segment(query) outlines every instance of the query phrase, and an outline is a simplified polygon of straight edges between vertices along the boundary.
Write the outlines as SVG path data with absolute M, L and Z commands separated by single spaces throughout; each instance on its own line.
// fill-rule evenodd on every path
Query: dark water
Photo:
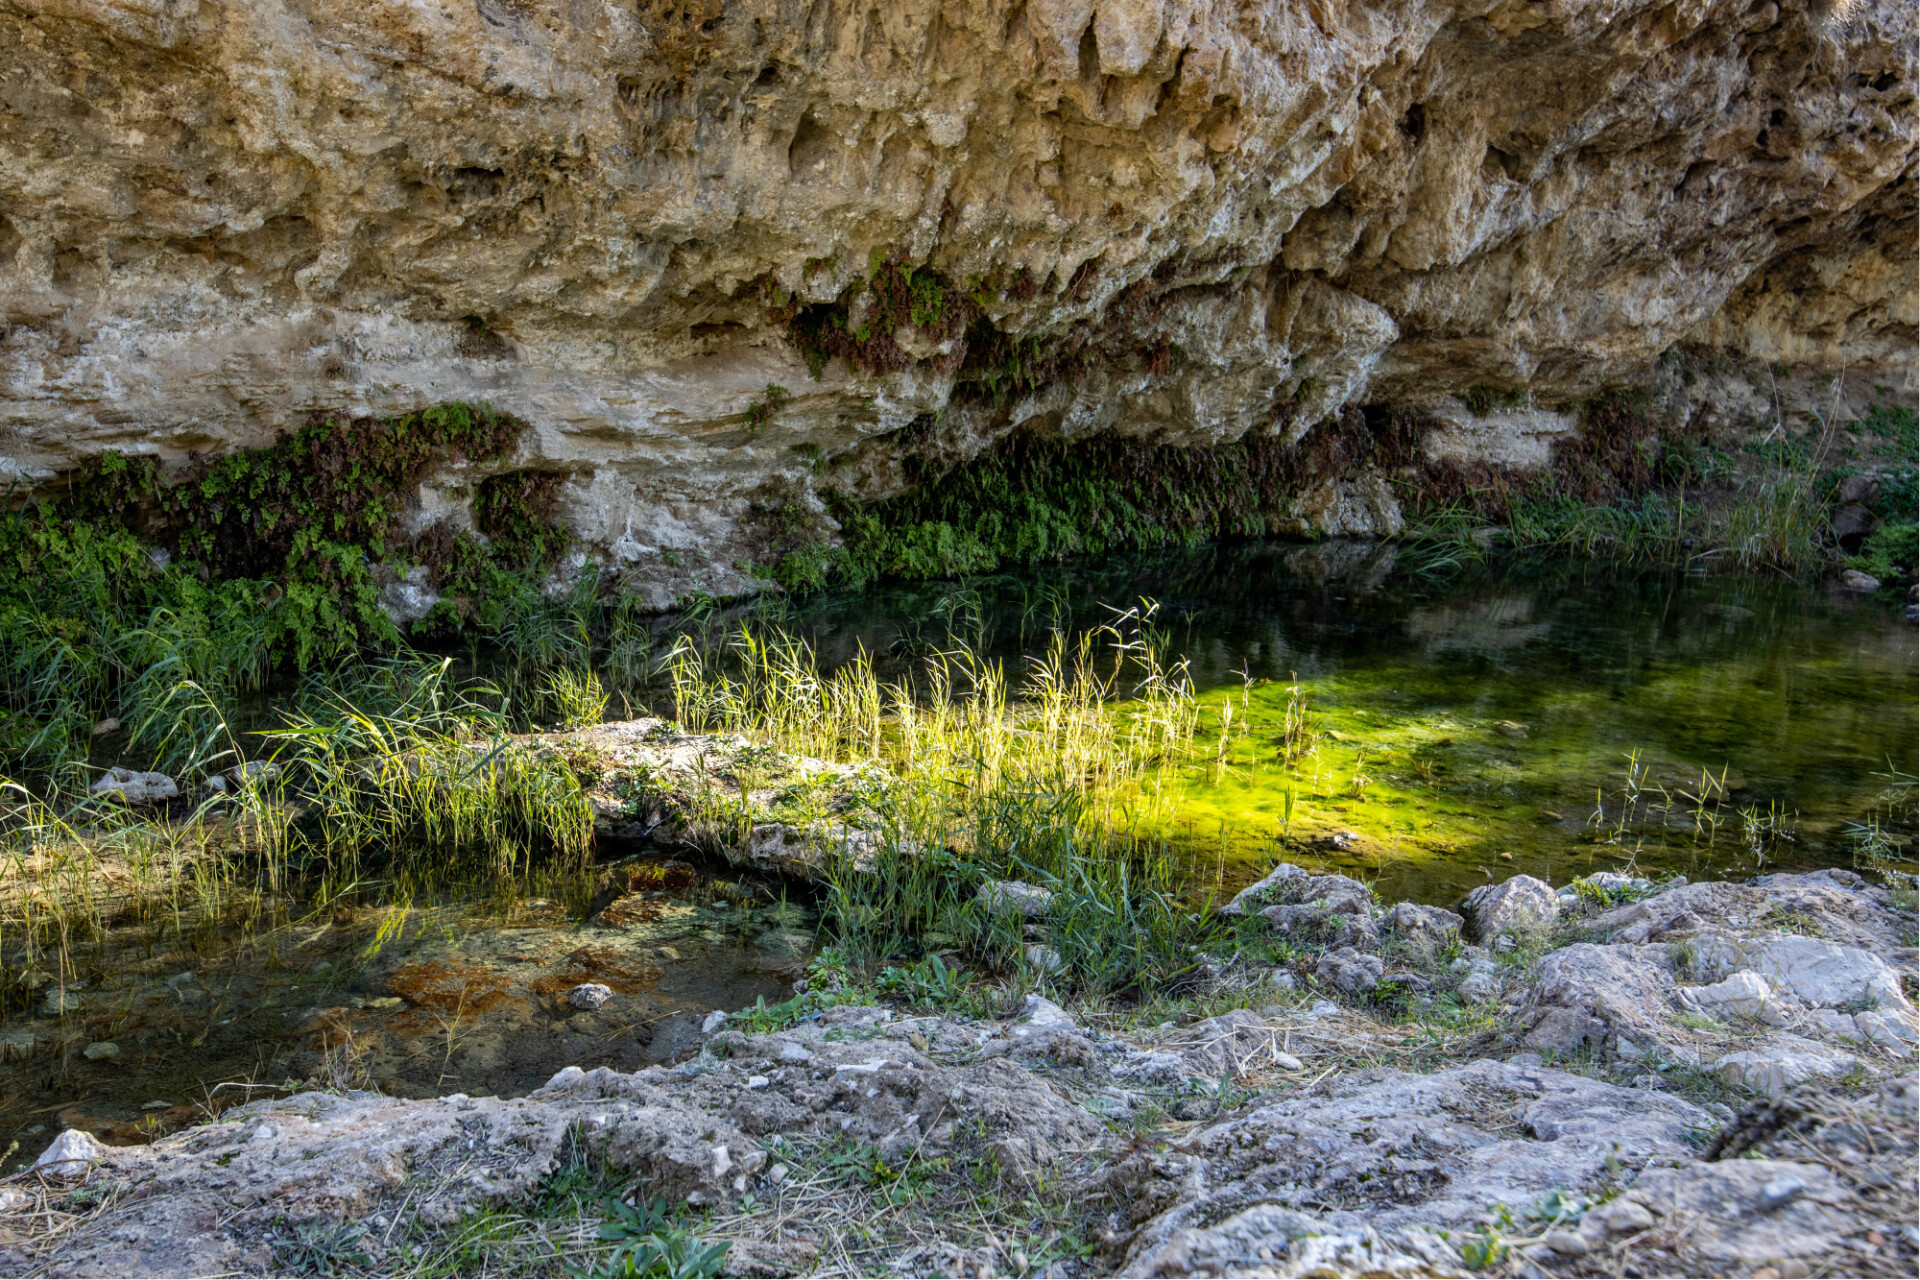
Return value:
M 951 632 L 974 638 L 1012 662 L 1041 649 L 1048 628 L 1099 626 L 1115 608 L 1153 599 L 1170 649 L 1187 657 L 1217 733 L 1222 700 L 1234 702 L 1225 769 L 1183 771 L 1171 835 L 1235 884 L 1275 857 L 1319 863 L 1373 880 L 1383 897 L 1450 903 L 1475 884 L 1523 871 L 1560 883 L 1585 871 L 1625 867 L 1703 877 L 1854 863 L 1859 823 L 1877 820 L 1909 859 L 1917 735 L 1915 631 L 1896 601 L 1778 579 L 1626 571 L 1585 563 L 1516 563 L 1441 582 L 1397 569 L 1394 549 L 1332 544 L 1222 548 L 1110 564 L 820 599 L 796 615 L 829 659 L 845 659 L 858 644 L 885 658 L 919 651 Z M 1276 745 L 1291 686 L 1297 682 L 1319 733 L 1313 753 L 1288 769 Z

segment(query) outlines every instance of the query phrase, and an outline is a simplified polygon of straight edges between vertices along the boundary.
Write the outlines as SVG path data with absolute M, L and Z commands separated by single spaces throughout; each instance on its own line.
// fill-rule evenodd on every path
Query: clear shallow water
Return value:
M 295 906 L 278 925 L 223 928 L 216 922 L 181 935 L 163 923 L 118 926 L 98 948 L 78 954 L 77 1008 L 66 1017 L 26 1016 L 0 1021 L 0 1174 L 29 1164 L 62 1128 L 82 1127 L 117 1145 L 142 1142 L 203 1120 L 208 1114 L 306 1081 L 406 1097 L 525 1094 L 566 1065 L 632 1070 L 671 1059 L 699 1043 L 697 1028 L 708 1011 L 782 999 L 813 946 L 813 918 L 764 881 L 710 876 L 677 860 L 640 855 L 602 863 L 552 884 L 553 897 L 446 895 L 439 901 L 340 902 L 317 912 Z M 584 982 L 606 985 L 614 994 L 595 1011 L 573 1009 L 565 993 Z M 115 1052 L 88 1057 L 87 1049 L 105 1042 Z
M 1172 650 L 1188 658 L 1217 736 L 1225 699 L 1233 702 L 1223 769 L 1184 770 L 1174 782 L 1179 810 L 1166 831 L 1232 888 L 1276 858 L 1313 863 L 1373 880 L 1383 898 L 1452 903 L 1474 885 L 1523 871 L 1559 883 L 1587 871 L 1625 867 L 1704 878 L 1853 863 L 1855 846 L 1846 824 L 1888 814 L 1880 793 L 1917 767 L 1916 642 L 1896 603 L 1793 582 L 1621 571 L 1588 564 L 1511 565 L 1446 584 L 1395 571 L 1393 548 L 1322 544 L 1214 548 L 1087 569 L 996 576 L 969 584 L 899 588 L 813 602 L 796 616 L 831 662 L 863 645 L 884 659 L 914 653 L 955 630 L 1014 662 L 1041 649 L 1049 626 L 1098 626 L 1111 606 L 1155 599 Z M 1313 752 L 1287 767 L 1278 745 L 1292 685 L 1298 685 L 1318 734 Z

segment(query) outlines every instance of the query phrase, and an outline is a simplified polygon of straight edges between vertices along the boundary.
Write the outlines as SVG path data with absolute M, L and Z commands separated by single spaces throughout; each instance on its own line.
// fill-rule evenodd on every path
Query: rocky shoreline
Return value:
M 1911 1274 L 1916 1260 L 1913 915 L 1889 892 L 1845 871 L 1666 886 L 1602 874 L 1557 891 L 1524 875 L 1471 894 L 1459 914 L 1413 903 L 1382 908 L 1359 882 L 1284 864 L 1225 907 L 1298 942 L 1295 962 L 1273 969 L 1213 965 L 1201 989 L 1158 1025 L 1010 991 L 986 1014 L 827 999 L 710 1018 L 679 1061 L 634 1072 L 569 1068 L 526 1097 L 401 1100 L 349 1089 L 311 1091 L 246 1106 L 147 1146 L 105 1147 L 78 1130 L 60 1135 L 37 1168 L 0 1183 L 0 1275 L 248 1274 L 413 1272 L 438 1231 L 540 1201 L 559 1170 L 594 1161 L 640 1202 L 661 1197 L 728 1246 L 727 1274 L 1340 1275 Z M 1055 1195 L 1073 1207 L 1075 1250 L 1030 1253 L 940 1212 L 954 1179 L 995 1194 Z M 867 1253 L 849 1255 L 845 1224 L 782 1207 L 825 1186 L 878 1210 Z M 917 1230 L 889 1235 L 901 1187 L 919 1197 Z M 325 1236 L 339 1257 L 288 1249 Z

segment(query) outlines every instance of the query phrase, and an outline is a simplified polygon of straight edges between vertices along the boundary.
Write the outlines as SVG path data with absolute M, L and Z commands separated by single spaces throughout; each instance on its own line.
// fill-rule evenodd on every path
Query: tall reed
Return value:
M 719 651 L 684 642 L 669 657 L 676 716 L 690 729 L 739 733 L 779 750 L 840 762 L 876 764 L 887 781 L 864 798 L 884 837 L 879 852 L 845 850 L 830 873 L 827 919 L 838 943 L 857 959 L 876 960 L 957 946 L 1036 980 L 1052 977 L 1097 990 L 1173 981 L 1196 966 L 1193 947 L 1206 930 L 1185 898 L 1169 847 L 1145 834 L 1170 803 L 1162 782 L 1172 768 L 1194 759 L 1200 713 L 1185 661 L 1172 661 L 1152 625 L 1156 607 L 1146 602 L 1076 636 L 1054 629 L 1014 680 L 1000 663 L 960 639 L 922 654 L 899 679 L 884 681 L 867 653 L 825 673 L 806 640 L 783 632 L 743 628 Z M 979 886 L 998 879 L 1019 879 L 1053 892 L 1044 943 L 1028 945 L 1026 918 L 990 907 Z

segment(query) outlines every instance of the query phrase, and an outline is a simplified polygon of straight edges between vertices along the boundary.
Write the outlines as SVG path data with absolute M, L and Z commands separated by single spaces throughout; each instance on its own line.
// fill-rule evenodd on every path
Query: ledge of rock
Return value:
M 905 485 L 903 426 L 941 411 L 939 454 L 958 460 L 1017 427 L 1075 437 L 1102 430 L 1203 444 L 1276 428 L 1295 434 L 1351 405 L 1421 402 L 1436 415 L 1431 455 L 1525 466 L 1571 421 L 1548 407 L 1639 378 L 1682 339 L 1743 360 L 1865 370 L 1913 386 L 1915 13 L 1910 3 L 1521 6 L 1249 7 L 1217 0 L 1056 5 L 904 0 L 873 21 L 846 11 L 802 23 L 770 0 L 586 8 L 551 3 L 130 6 L 110 0 L 23 0 L 0 11 L 0 68 L 18 108 L 0 118 L 0 159 L 13 180 L 0 234 L 0 472 L 42 480 L 110 447 L 151 453 L 176 470 L 327 414 L 382 416 L 450 400 L 489 400 L 535 426 L 506 466 L 560 473 L 559 512 L 584 545 L 658 595 L 751 590 L 749 507 L 772 486 L 811 503 L 817 455 L 835 462 L 835 483 L 874 498 Z M 882 330 L 880 349 L 808 368 L 785 319 L 811 306 L 843 316 L 866 304 L 850 292 L 888 260 L 942 282 L 950 306 Z M 984 331 L 1058 351 L 1076 373 L 1007 398 L 954 395 Z M 1297 496 L 1301 531 L 1389 533 L 1399 514 L 1381 477 L 1360 475 Z M 484 468 L 454 463 L 426 481 L 415 515 L 462 517 Z M 1464 413 L 1455 398 L 1485 386 L 1527 389 L 1528 407 Z M 794 393 L 768 421 L 752 416 L 773 383 Z

